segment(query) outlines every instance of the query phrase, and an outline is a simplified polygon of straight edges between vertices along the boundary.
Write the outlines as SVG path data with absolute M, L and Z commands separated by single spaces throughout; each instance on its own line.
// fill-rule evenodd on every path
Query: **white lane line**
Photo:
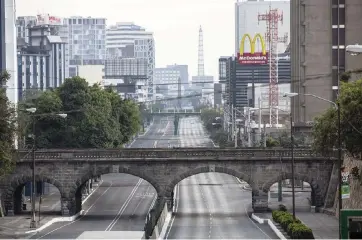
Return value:
M 140 200 L 134 209 L 134 210 L 131 216 L 135 215 L 135 213 L 140 205 L 146 197 L 146 195 L 147 195 L 150 188 L 150 185 L 149 185 L 146 190 L 146 194 L 143 196 L 142 196 Z
M 112 222 L 109 224 L 105 231 L 111 231 L 111 230 L 120 218 L 123 213 L 129 204 L 131 200 L 135 194 L 135 193 L 139 187 L 143 180 L 141 179 L 139 179 L 138 183 L 136 185 L 133 189 L 131 193 L 128 197 L 126 201 L 122 206 Z
M 104 194 L 112 187 L 113 183 L 114 182 L 107 182 L 111 184 L 95 201 L 94 202 L 83 214 L 80 218 L 76 219 L 76 220 L 64 225 L 53 230 L 45 234 L 38 238 L 36 239 L 41 239 L 47 236 L 52 233 L 61 229 L 74 223 L 79 221 L 83 218 L 85 217 L 85 216 L 93 207 Z
M 246 214 L 248 217 L 249 221 L 251 221 L 264 235 L 270 239 L 273 239 L 259 227 L 249 216 L 247 211 L 246 206 L 247 205 L 243 204 L 244 210 Z M 238 182 L 239 183 L 239 187 L 242 188 L 242 181 L 241 183 L 240 179 L 235 177 L 235 178 Z
M 179 187 L 180 189 L 179 184 L 177 184 L 176 187 L 176 197 L 175 206 L 176 204 L 175 209 L 175 214 L 178 210 L 179 202 L 179 190 L 180 192 Z M 166 234 L 165 239 L 168 239 L 168 237 L 171 231 L 174 221 L 176 216 L 173 216 L 171 222 L 169 226 L 169 228 Z
M 170 122 L 171 121 L 168 121 L 163 134 L 162 136 L 164 137 L 166 135 Z

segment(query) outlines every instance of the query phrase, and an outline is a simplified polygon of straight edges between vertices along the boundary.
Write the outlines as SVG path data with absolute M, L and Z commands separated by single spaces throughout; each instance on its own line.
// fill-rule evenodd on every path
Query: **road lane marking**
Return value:
M 138 203 L 134 209 L 134 210 L 131 216 L 135 215 L 135 213 L 139 206 L 143 201 L 146 197 L 146 194 L 144 194 L 142 198 L 141 196 L 141 199 Z M 151 185 L 149 185 L 146 190 L 146 192 L 147 194 L 149 190 Z M 153 197 L 153 194 L 152 195 Z
M 95 201 L 94 202 L 83 214 L 80 218 L 76 219 L 76 220 L 57 228 L 43 235 L 36 239 L 41 239 L 56 231 L 57 231 L 63 228 L 79 221 L 83 218 L 85 217 L 85 216 L 93 207 L 104 194 L 112 187 L 113 183 L 114 182 L 107 182 L 111 184 Z M 104 183 L 103 181 L 102 185 Z
M 163 134 L 162 136 L 164 137 L 166 135 L 170 122 L 171 121 L 168 121 Z
M 122 206 L 118 212 L 114 219 L 108 226 L 105 231 L 111 231 L 111 230 L 120 218 L 123 213 L 129 204 L 135 193 L 139 187 L 140 185 L 143 181 L 143 179 L 139 179 L 138 183 L 136 185 L 133 189 L 131 193 L 126 200 L 126 201 Z

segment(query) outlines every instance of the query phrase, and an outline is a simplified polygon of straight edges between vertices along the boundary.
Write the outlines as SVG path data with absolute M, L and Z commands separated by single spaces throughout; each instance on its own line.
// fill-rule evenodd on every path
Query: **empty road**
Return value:
M 202 173 L 185 179 L 178 184 L 175 189 L 176 197 L 176 202 L 175 206 L 176 214 L 171 220 L 170 224 L 166 232 L 166 239 L 271 239 L 277 238 L 269 228 L 265 226 L 259 226 L 250 219 L 247 213 L 251 206 L 251 192 L 243 189 L 242 185 L 247 183 L 242 183 L 234 177 L 220 173 Z M 198 118 L 194 117 L 181 119 L 179 132 L 181 140 L 181 147 L 212 147 L 213 143 L 208 139 L 201 122 Z

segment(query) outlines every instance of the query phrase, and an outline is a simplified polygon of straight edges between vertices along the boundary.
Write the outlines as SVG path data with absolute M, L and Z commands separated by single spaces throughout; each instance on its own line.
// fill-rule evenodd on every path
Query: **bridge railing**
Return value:
M 152 149 L 142 148 L 141 149 L 134 148 L 132 149 L 54 149 L 40 150 L 36 151 L 35 156 L 36 160 L 79 159 L 79 160 L 94 159 L 102 159 L 106 160 L 119 159 L 129 160 L 136 159 L 165 159 L 169 160 L 188 159 L 190 160 L 195 159 L 199 160 L 206 159 L 231 159 L 239 159 L 266 158 L 286 158 L 291 157 L 291 151 L 287 149 L 221 149 L 199 148 L 184 148 L 164 149 L 150 148 Z M 294 149 L 294 158 L 309 158 L 314 159 L 317 157 L 335 157 L 337 156 L 333 153 L 328 156 L 316 153 L 310 149 Z M 32 159 L 32 155 L 27 151 L 17 151 L 15 158 L 19 161 Z

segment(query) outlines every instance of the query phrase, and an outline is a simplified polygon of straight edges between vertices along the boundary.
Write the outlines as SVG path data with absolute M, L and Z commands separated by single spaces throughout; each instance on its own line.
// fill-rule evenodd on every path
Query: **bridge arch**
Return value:
M 124 168 L 126 167 L 119 166 L 116 171 L 111 167 L 99 167 L 95 169 L 93 170 L 95 171 L 90 170 L 84 174 L 79 178 L 77 180 L 73 186 L 71 186 L 69 193 L 70 198 L 73 198 L 75 201 L 75 203 L 69 205 L 74 207 L 76 208 L 72 211 L 74 215 L 82 210 L 82 189 L 86 183 L 89 180 L 105 174 L 118 173 L 128 174 L 133 176 L 138 177 L 146 181 L 153 186 L 159 196 L 161 189 L 159 185 L 155 180 L 139 171 L 134 169 Z
M 26 183 L 34 181 L 31 174 L 27 174 L 20 176 L 20 175 L 12 177 L 8 184 L 4 186 L 4 198 L 5 210 L 9 216 L 21 210 L 22 198 L 22 191 Z M 40 174 L 35 174 L 35 182 L 41 182 L 48 183 L 55 186 L 58 190 L 62 199 L 65 195 L 62 183 L 52 176 Z
M 210 166 L 204 166 L 206 167 L 202 167 L 191 169 L 175 177 L 166 188 L 166 192 L 165 193 L 166 197 L 172 197 L 174 188 L 177 184 L 188 177 L 202 173 L 207 173 L 211 172 L 222 173 L 230 175 L 238 178 L 246 182 L 254 189 L 255 184 L 250 176 L 244 173 L 235 170 L 230 168 L 225 167 L 215 166 L 215 168 L 211 168 Z
M 319 185 L 318 184 L 312 177 L 295 173 L 294 175 L 294 179 L 300 181 L 307 182 L 310 186 L 312 190 L 312 205 L 319 207 L 323 206 L 324 201 L 323 198 L 322 192 Z M 268 192 L 272 185 L 280 181 L 293 178 L 291 173 L 283 172 L 265 182 L 262 188 L 263 192 L 268 193 Z

